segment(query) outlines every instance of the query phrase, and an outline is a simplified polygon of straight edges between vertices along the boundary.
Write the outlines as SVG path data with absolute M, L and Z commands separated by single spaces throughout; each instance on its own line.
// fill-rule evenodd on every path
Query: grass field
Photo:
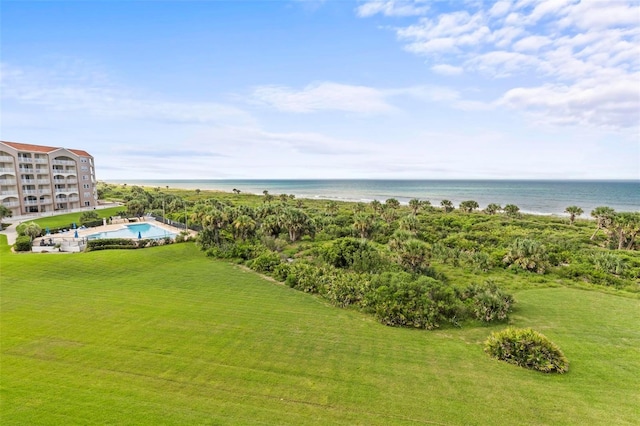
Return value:
M 544 375 L 492 360 L 482 352 L 482 340 L 501 326 L 430 331 L 389 328 L 360 313 L 331 307 L 320 299 L 276 284 L 238 267 L 206 258 L 192 243 L 130 251 L 106 251 L 77 254 L 10 254 L 3 235 L 1 246 L 1 421 L 3 425 L 52 424 L 361 424 L 511 425 L 546 424 L 633 425 L 640 419 L 640 300 L 564 287 L 516 291 L 517 309 L 510 322 L 517 326 L 531 326 L 558 344 L 572 363 L 566 375 Z
M 66 214 L 44 217 L 32 220 L 43 229 L 47 227 L 53 228 L 67 226 L 73 223 L 80 224 L 80 218 L 83 212 L 75 212 Z M 127 207 L 119 206 L 102 209 L 96 210 L 94 211 L 102 218 L 108 218 L 115 215 L 121 211 L 126 210 Z

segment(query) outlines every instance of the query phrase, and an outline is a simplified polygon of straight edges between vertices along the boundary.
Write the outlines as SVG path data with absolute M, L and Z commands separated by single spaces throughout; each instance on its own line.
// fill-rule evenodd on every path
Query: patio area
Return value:
M 136 222 L 125 221 L 88 228 L 80 227 L 76 229 L 69 229 L 59 233 L 49 234 L 34 239 L 32 248 L 32 252 L 81 252 L 86 248 L 88 237 L 92 235 L 110 232 L 116 232 L 126 229 L 127 225 L 134 224 L 147 223 L 166 231 L 173 236 L 175 236 L 184 230 L 177 228 L 162 223 L 154 219 L 145 217 Z M 189 229 L 189 234 L 194 237 L 197 233 Z M 135 235 L 131 237 L 116 237 L 119 238 L 125 238 L 138 239 Z

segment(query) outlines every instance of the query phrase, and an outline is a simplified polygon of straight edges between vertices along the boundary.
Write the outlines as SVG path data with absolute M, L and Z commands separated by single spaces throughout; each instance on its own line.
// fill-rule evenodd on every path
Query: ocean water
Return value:
M 496 203 L 501 205 L 516 204 L 525 213 L 552 215 L 562 215 L 567 206 L 575 205 L 581 207 L 584 211 L 583 217 L 588 217 L 591 210 L 598 206 L 608 206 L 618 211 L 640 211 L 640 180 L 605 181 L 569 180 L 564 181 L 550 180 L 134 180 L 118 181 L 110 180 L 109 183 L 126 183 L 130 185 L 225 191 L 230 193 L 234 188 L 246 193 L 262 194 L 265 189 L 271 194 L 293 194 L 298 198 L 326 199 L 369 202 L 375 200 L 383 201 L 389 198 L 396 198 L 402 203 L 406 203 L 413 198 L 428 200 L 435 206 L 439 206 L 442 199 L 450 199 L 456 206 L 462 201 L 475 199 L 483 209 L 488 203 Z

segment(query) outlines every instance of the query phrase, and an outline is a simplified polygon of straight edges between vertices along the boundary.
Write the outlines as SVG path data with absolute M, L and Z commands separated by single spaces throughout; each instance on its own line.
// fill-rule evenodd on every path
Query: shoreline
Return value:
M 104 180 L 103 183 L 113 185 L 139 186 L 148 190 L 157 188 L 187 191 L 192 191 L 199 189 L 205 193 L 214 193 L 233 194 L 232 189 L 220 188 L 211 188 L 210 186 L 218 183 L 222 186 L 227 185 L 231 182 L 240 183 L 238 180 L 230 181 L 222 180 L 218 182 L 214 180 L 175 180 L 159 181 L 155 182 L 151 181 L 133 180 L 114 180 L 110 181 Z M 314 194 L 302 193 L 294 191 L 282 192 L 273 192 L 269 189 L 270 194 L 275 196 L 284 193 L 295 195 L 295 198 L 318 201 L 332 201 L 352 203 L 364 203 L 369 204 L 375 199 L 382 202 L 389 198 L 395 198 L 399 200 L 400 204 L 406 206 L 411 198 L 404 196 L 395 196 L 391 195 L 386 198 L 382 197 L 378 198 L 333 196 L 321 194 Z M 541 216 L 563 218 L 569 217 L 569 214 L 562 212 L 535 211 L 526 209 L 515 203 L 506 202 L 500 206 L 504 207 L 507 204 L 515 204 L 521 208 L 520 213 L 527 215 Z M 241 194 L 246 194 L 258 196 L 263 196 L 263 192 L 255 188 L 241 189 Z M 440 208 L 439 201 L 434 198 L 430 199 L 426 197 L 411 197 L 423 200 L 430 200 L 433 208 Z M 578 218 L 591 220 L 593 219 L 589 216 L 590 210 L 585 209 L 584 213 Z M 446 198 L 451 200 L 456 208 L 463 199 L 452 198 Z M 253 183 L 259 182 L 264 183 L 275 182 L 264 180 L 265 181 L 248 180 L 246 182 Z M 488 203 L 482 203 L 478 202 L 480 205 L 479 211 L 485 208 Z M 301 182 L 292 179 L 291 182 Z M 351 182 L 348 180 L 341 180 L 344 182 Z M 395 182 L 403 182 L 400 179 Z M 326 180 L 330 182 L 333 180 Z

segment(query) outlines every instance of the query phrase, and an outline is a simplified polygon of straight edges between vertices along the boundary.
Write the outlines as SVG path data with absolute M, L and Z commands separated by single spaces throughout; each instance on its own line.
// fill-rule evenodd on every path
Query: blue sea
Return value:
M 581 207 L 585 212 L 583 217 L 588 217 L 591 210 L 598 206 L 608 206 L 618 211 L 640 211 L 640 180 L 593 181 L 581 180 L 377 180 L 128 180 L 124 181 L 108 180 L 112 183 L 157 187 L 167 187 L 189 189 L 216 190 L 230 192 L 235 188 L 245 193 L 262 194 L 265 189 L 271 194 L 294 194 L 297 198 L 326 199 L 369 202 L 373 200 L 383 201 L 389 198 L 396 198 L 402 203 L 406 203 L 413 198 L 428 200 L 435 206 L 439 206 L 442 199 L 449 199 L 457 206 L 461 201 L 476 200 L 483 209 L 488 203 L 496 203 L 501 205 L 516 204 L 525 213 L 548 215 L 562 215 L 567 206 L 575 205 Z

